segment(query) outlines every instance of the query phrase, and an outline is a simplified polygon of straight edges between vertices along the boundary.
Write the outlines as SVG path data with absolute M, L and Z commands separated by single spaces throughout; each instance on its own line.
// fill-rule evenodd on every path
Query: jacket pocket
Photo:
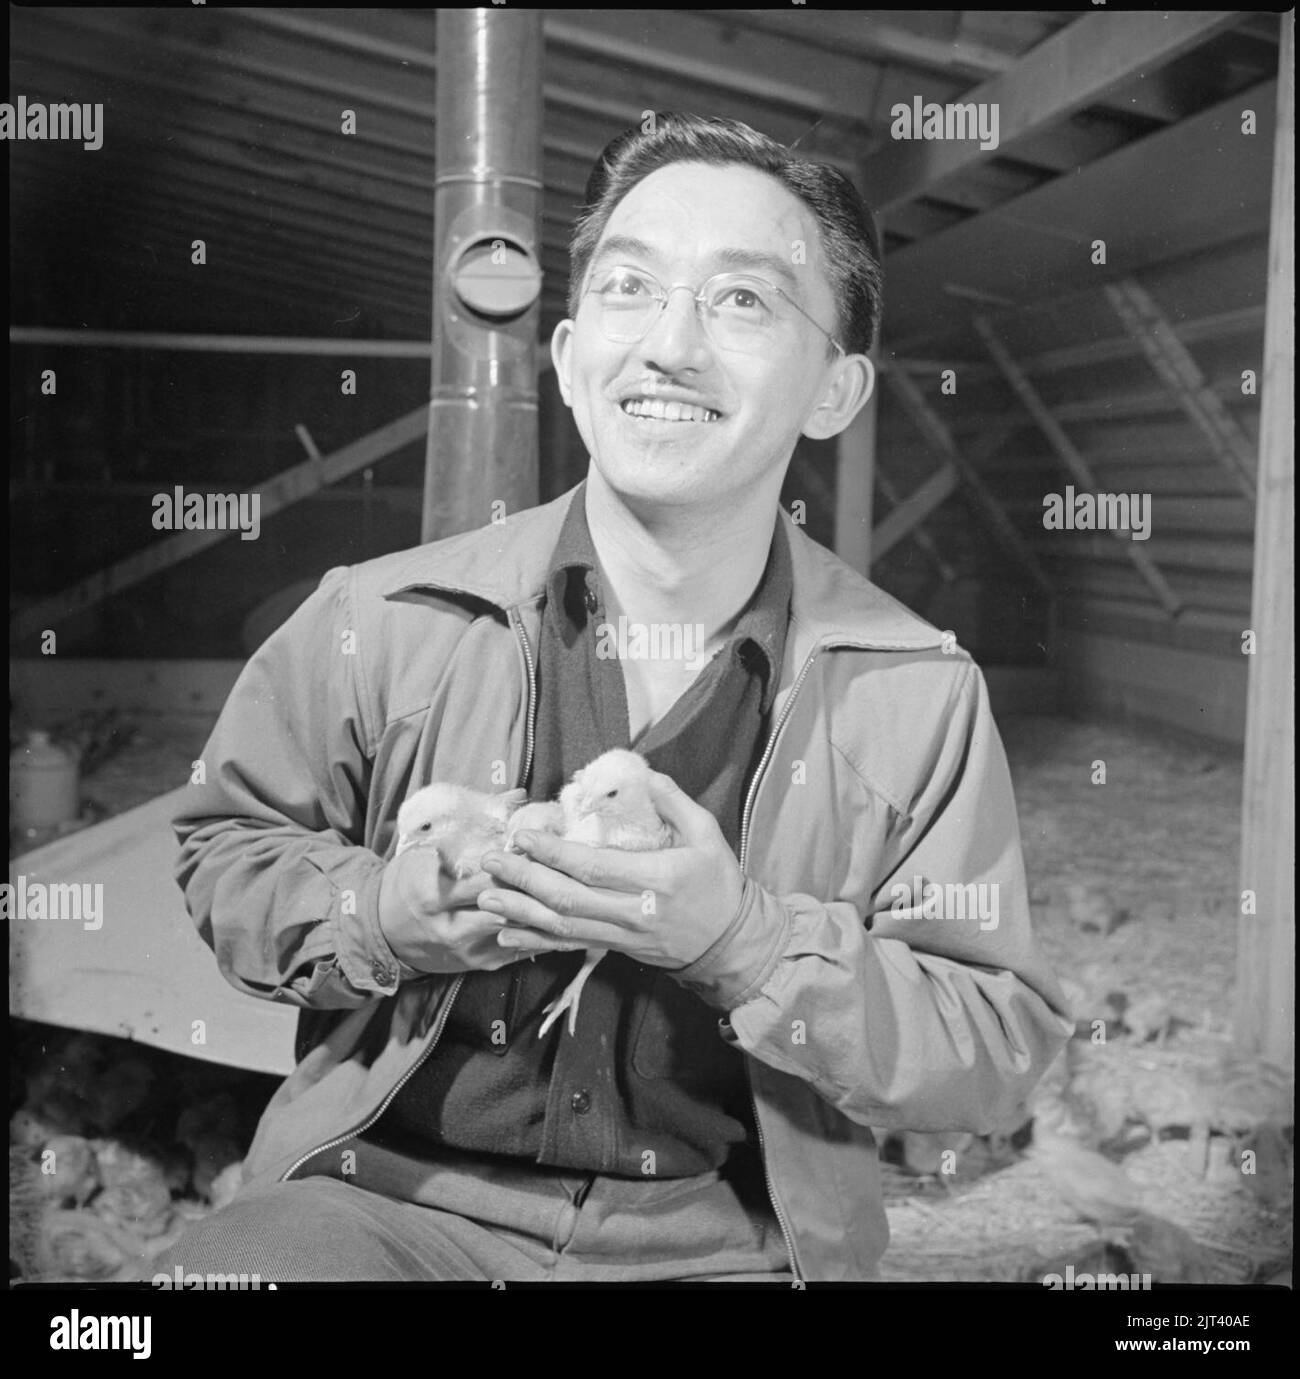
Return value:
M 632 1068 L 641 1077 L 653 1079 L 671 1078 L 694 1089 L 721 1088 L 734 1077 L 741 1056 L 723 1040 L 718 1030 L 719 1014 L 660 970 L 650 980 L 647 988 L 637 998 L 641 1009 L 635 1014 Z
M 513 963 L 508 966 L 491 971 L 479 971 L 468 974 L 443 1032 L 442 1043 L 504 1056 L 515 1036 L 524 963 Z

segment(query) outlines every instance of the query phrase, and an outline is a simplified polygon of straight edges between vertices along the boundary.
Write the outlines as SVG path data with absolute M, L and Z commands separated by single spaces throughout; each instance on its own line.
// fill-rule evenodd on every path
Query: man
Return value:
M 872 1128 L 987 1131 L 1012 1124 L 1069 1030 L 1059 990 L 1032 940 L 1010 780 L 980 674 L 965 654 L 806 537 L 777 504 L 796 439 L 840 433 L 869 398 L 881 268 L 870 215 L 847 180 L 733 121 L 664 117 L 615 141 L 598 162 L 572 246 L 569 316 L 551 342 L 558 381 L 592 459 L 585 484 L 555 502 L 446 541 L 327 574 L 317 592 L 250 660 L 204 753 L 208 775 L 176 824 L 184 847 L 178 873 L 197 925 L 235 987 L 302 1006 L 298 1066 L 265 1111 L 236 1201 L 201 1224 L 166 1263 L 301 1279 L 867 1279 L 888 1241 Z M 485 873 L 456 882 L 430 847 L 393 854 L 396 809 L 411 790 L 433 779 L 549 799 L 574 771 L 610 747 L 635 747 L 655 768 L 655 805 L 677 836 L 670 850 L 635 854 L 522 835 L 522 854 L 489 854 Z M 561 1022 L 539 1040 L 540 1019 L 590 949 L 607 952 L 587 984 L 574 1034 Z M 689 630 L 677 659 L 608 655 L 617 628 Z

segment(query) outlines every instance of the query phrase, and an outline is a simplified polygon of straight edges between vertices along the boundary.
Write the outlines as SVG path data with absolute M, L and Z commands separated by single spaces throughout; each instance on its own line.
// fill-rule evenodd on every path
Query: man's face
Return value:
M 843 362 L 813 323 L 792 310 L 764 349 L 753 353 L 718 348 L 707 334 L 691 297 L 713 274 L 742 270 L 780 285 L 814 319 L 834 335 L 837 311 L 824 271 L 820 238 L 813 214 L 775 179 L 749 167 L 678 163 L 658 170 L 637 184 L 614 209 L 593 256 L 583 288 L 591 287 L 603 270 L 620 263 L 650 273 L 666 288 L 682 282 L 691 290 L 674 292 L 644 338 L 632 344 L 607 340 L 598 323 L 597 298 L 584 294 L 574 321 L 560 324 L 551 343 L 559 384 L 594 463 L 609 487 L 628 500 L 684 505 L 752 495 L 759 484 L 775 498 L 797 439 L 813 418 L 812 434 L 833 434 L 817 428 L 816 413 Z M 627 403 L 651 396 L 716 412 L 716 419 L 664 419 L 631 415 Z M 741 254 L 754 258 L 753 266 L 737 261 Z

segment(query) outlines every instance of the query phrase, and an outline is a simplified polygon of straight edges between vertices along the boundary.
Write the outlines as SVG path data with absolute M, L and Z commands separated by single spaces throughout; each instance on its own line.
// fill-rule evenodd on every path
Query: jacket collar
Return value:
M 383 594 L 386 598 L 421 590 L 464 595 L 493 605 L 507 612 L 544 598 L 548 570 L 570 504 L 580 491 L 580 485 L 550 502 L 512 515 L 505 520 L 414 549 Z M 788 537 L 793 575 L 790 633 L 799 647 L 842 646 L 874 650 L 919 651 L 941 647 L 944 636 L 805 534 L 784 509 L 779 512 Z

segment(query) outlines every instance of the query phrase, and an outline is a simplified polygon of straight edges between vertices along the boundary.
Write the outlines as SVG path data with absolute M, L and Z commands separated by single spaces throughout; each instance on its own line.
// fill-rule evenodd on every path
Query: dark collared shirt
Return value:
M 389 1142 L 430 1142 L 468 1151 L 524 1157 L 559 1168 L 631 1176 L 684 1177 L 718 1168 L 754 1133 L 742 1055 L 719 1036 L 718 1013 L 680 986 L 670 973 L 609 952 L 595 969 L 583 990 L 574 1036 L 563 1019 L 539 1040 L 543 1008 L 561 992 L 584 961 L 581 953 L 563 953 L 467 976 L 449 1016 L 438 1048 L 401 1091 L 373 1133 Z M 535 753 L 528 793 L 533 800 L 552 799 L 575 772 L 609 748 L 633 746 L 716 818 L 731 848 L 738 853 L 744 794 L 764 746 L 784 650 L 792 583 L 788 540 L 777 521 L 764 576 L 729 638 L 662 718 L 631 743 L 624 673 L 616 652 L 637 655 L 636 632 L 608 619 L 586 517 L 584 485 L 576 492 L 552 560 L 540 641 Z

